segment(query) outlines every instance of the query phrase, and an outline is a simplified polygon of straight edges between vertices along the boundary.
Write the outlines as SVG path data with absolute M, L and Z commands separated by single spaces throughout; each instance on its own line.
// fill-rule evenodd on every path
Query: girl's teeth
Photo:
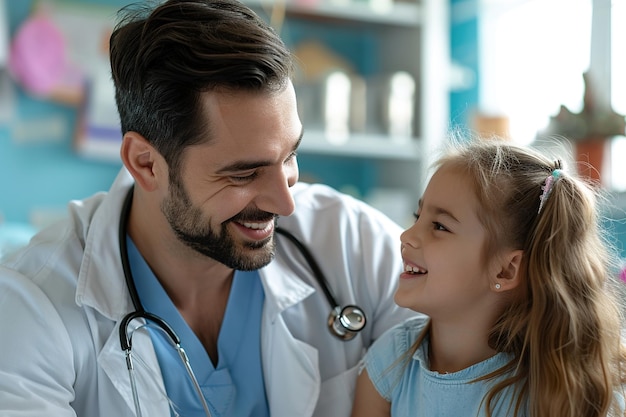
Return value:
M 405 272 L 407 272 L 417 274 L 422 274 L 426 272 L 426 271 L 420 268 L 414 267 L 409 265 L 405 265 Z

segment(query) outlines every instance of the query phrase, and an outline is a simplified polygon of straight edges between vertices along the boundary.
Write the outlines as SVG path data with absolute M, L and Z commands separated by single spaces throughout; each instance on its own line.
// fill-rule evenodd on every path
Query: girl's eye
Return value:
M 419 212 L 415 212 L 413 213 L 414 221 L 417 222 L 419 218 L 420 217 Z
M 440 231 L 448 231 L 448 230 L 445 226 L 438 222 L 433 222 L 434 228 L 435 230 Z

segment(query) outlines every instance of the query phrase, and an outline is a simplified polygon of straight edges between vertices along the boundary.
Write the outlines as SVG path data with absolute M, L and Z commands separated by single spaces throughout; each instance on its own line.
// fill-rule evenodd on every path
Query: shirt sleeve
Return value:
M 11 314 L 0 314 L 0 334 L 3 340 L 0 358 L 0 415 L 38 416 L 43 415 L 66 417 L 75 415 L 70 405 L 75 398 L 73 385 L 76 375 L 73 355 L 74 351 L 62 320 L 47 296 L 32 281 L 17 273 L 0 267 L 0 309 Z
M 415 340 L 415 336 L 423 326 L 424 319 L 420 318 L 414 318 L 401 323 L 391 328 L 380 336 L 372 345 L 363 358 L 363 367 L 367 370 L 369 377 L 379 394 L 388 401 L 391 401 L 393 391 L 400 383 L 408 362 L 413 359 L 410 353 L 412 344 Z

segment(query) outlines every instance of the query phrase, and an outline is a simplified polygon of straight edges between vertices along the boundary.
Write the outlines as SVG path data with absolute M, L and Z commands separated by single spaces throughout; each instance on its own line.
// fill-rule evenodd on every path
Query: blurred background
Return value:
M 626 0 L 244 0 L 276 29 L 298 58 L 299 69 L 295 81 L 305 134 L 299 154 L 302 181 L 323 182 L 377 206 L 404 227 L 409 224 L 438 148 L 452 136 L 488 137 L 495 134 L 551 152 L 597 182 L 607 194 L 606 225 L 626 259 L 626 139 L 626 27 L 616 22 L 626 21 Z M 119 8 L 130 0 L 0 0 L 0 255 L 26 242 L 36 230 L 64 216 L 67 201 L 107 190 L 122 165 L 118 156 L 120 135 L 108 65 L 108 38 Z

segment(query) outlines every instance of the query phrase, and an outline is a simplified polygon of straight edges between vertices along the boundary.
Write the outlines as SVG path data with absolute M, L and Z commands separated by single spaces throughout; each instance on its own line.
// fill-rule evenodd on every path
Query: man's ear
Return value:
M 155 148 L 150 144 L 146 138 L 137 132 L 129 131 L 124 135 L 120 150 L 120 154 L 122 161 L 129 172 L 134 177 L 136 184 L 147 191 L 153 191 L 158 187 L 159 173 L 159 162 L 162 158 Z
M 521 278 L 520 275 L 520 267 L 523 256 L 523 250 L 512 250 L 504 255 L 501 259 L 498 273 L 494 280 L 496 291 L 507 291 L 516 288 L 520 283 Z

